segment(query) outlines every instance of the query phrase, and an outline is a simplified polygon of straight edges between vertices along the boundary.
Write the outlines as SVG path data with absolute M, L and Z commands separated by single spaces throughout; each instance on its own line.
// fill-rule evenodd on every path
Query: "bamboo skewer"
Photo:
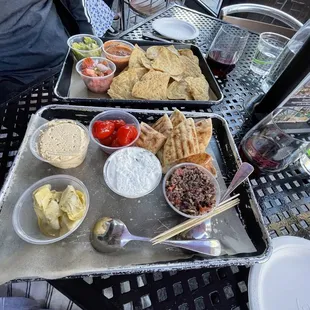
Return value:
M 240 200 L 241 199 L 235 199 L 240 195 L 238 194 L 234 196 L 219 204 L 215 209 L 204 216 L 199 217 L 188 220 L 158 235 L 152 239 L 151 240 L 153 244 L 154 245 L 163 242 L 180 233 L 192 228 L 217 215 L 239 204 Z

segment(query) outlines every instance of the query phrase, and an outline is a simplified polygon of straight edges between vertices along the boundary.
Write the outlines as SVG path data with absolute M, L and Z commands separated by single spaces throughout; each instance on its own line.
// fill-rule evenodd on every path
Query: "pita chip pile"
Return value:
M 135 99 L 158 100 L 199 100 L 204 101 L 209 100 L 209 85 L 199 66 L 199 60 L 190 49 L 183 49 L 177 50 L 173 45 L 169 46 L 151 46 L 145 51 L 136 44 L 129 59 L 128 68 L 124 69 L 118 76 L 114 77 L 108 93 L 111 98 L 116 99 Z
M 176 109 L 169 118 L 167 114 L 158 119 L 152 126 L 142 122 L 141 125 L 141 133 L 139 138 L 136 143 L 137 146 L 147 149 L 157 155 L 161 162 L 163 169 L 164 174 L 174 165 L 182 163 L 194 163 L 202 166 L 209 170 L 212 174 L 216 176 L 216 170 L 213 164 L 211 156 L 205 152 L 212 136 L 212 119 L 204 119 L 196 122 L 191 118 L 186 118 L 183 113 Z

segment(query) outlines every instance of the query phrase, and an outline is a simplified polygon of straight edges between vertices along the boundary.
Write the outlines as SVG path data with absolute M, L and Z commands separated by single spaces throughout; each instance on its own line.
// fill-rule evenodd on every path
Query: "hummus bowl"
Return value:
M 86 156 L 90 139 L 87 128 L 79 122 L 65 119 L 58 119 L 49 122 L 39 127 L 32 135 L 30 139 L 30 149 L 33 155 L 38 159 L 43 162 L 49 163 L 53 166 L 63 169 L 75 168 L 83 162 Z

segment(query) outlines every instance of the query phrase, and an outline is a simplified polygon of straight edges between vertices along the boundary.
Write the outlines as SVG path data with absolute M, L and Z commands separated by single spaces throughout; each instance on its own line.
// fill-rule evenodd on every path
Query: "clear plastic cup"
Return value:
M 134 48 L 134 45 L 126 41 L 120 40 L 108 40 L 110 41 L 106 41 L 103 45 L 103 51 L 107 59 L 113 61 L 119 71 L 123 70 L 128 64 L 129 60 L 131 54 L 122 56 L 120 56 L 110 53 L 109 50 L 112 47 L 118 49 L 116 48 L 121 48 L 122 46 L 129 50 L 130 48 L 131 52 Z
M 87 152 L 89 144 L 89 138 L 88 129 L 84 125 L 77 121 L 73 121 L 75 124 L 82 128 L 85 133 L 87 141 L 86 140 L 85 148 L 78 153 L 73 153 L 69 155 L 56 153 L 51 155 L 59 156 L 63 157 L 61 161 L 49 161 L 42 157 L 38 149 L 38 146 L 41 133 L 45 131 L 50 126 L 49 122 L 39 127 L 32 135 L 29 142 L 30 149 L 33 155 L 38 159 L 43 162 L 48 163 L 58 168 L 65 169 L 74 168 L 80 165 L 85 159 Z M 61 121 L 68 121 L 72 122 L 73 120 L 65 119 L 61 119 Z M 58 120 L 53 120 L 56 121 Z
M 105 163 L 103 170 L 103 174 L 105 182 L 111 190 L 120 196 L 133 199 L 142 197 L 150 193 L 157 187 L 161 180 L 162 176 L 162 168 L 160 162 L 156 156 L 151 152 L 145 149 L 138 147 L 130 147 L 125 149 L 119 150 L 110 156 Z M 134 167 L 129 167 L 131 161 L 127 159 L 132 156 L 134 164 L 131 165 L 136 165 L 136 160 L 135 156 L 146 158 L 148 159 L 148 166 L 143 167 L 143 170 L 148 172 L 147 179 L 144 183 L 143 182 L 144 186 L 143 190 L 135 188 L 131 189 L 136 192 L 133 194 L 126 193 L 122 190 L 118 190 L 115 185 L 115 181 L 121 179 L 123 183 L 131 184 L 133 188 L 138 180 L 132 175 L 135 173 L 126 173 L 126 171 L 133 171 Z M 125 157 L 127 161 L 127 167 L 123 171 L 117 172 L 115 167 L 120 163 L 124 162 Z M 140 183 L 142 182 L 140 179 Z
M 102 55 L 102 51 L 103 43 L 101 39 L 93 35 L 85 34 L 79 34 L 72 36 L 67 40 L 67 44 L 74 55 L 75 57 L 78 61 L 84 58 L 91 57 L 101 57 Z M 83 50 L 77 49 L 72 47 L 72 44 L 76 42 L 79 43 L 83 42 L 83 37 L 89 37 L 96 41 L 99 47 L 95 49 L 89 50 Z
M 218 183 L 214 176 L 205 168 L 199 165 L 192 163 L 182 163 L 172 167 L 166 174 L 163 181 L 163 190 L 164 196 L 168 204 L 174 211 L 183 216 L 187 218 L 198 218 L 202 216 L 204 215 L 202 215 L 196 216 L 187 214 L 182 212 L 173 205 L 168 198 L 166 194 L 166 182 L 170 177 L 175 170 L 181 167 L 188 167 L 188 166 L 192 167 L 196 167 L 203 171 L 203 172 L 207 174 L 207 175 L 215 186 L 216 194 L 216 202 L 215 207 L 219 204 L 221 195 L 220 192 L 220 188 Z
M 81 224 L 84 220 L 88 211 L 90 202 L 89 192 L 84 184 L 77 178 L 67 175 L 55 175 L 44 178 L 30 186 L 22 195 L 17 202 L 14 208 L 12 220 L 14 230 L 18 235 L 19 237 L 29 243 L 40 245 L 44 245 L 54 243 L 64 239 L 73 233 Z M 84 215 L 76 224 L 76 226 L 65 234 L 59 237 L 49 237 L 44 235 L 39 229 L 37 216 L 34 210 L 34 203 L 32 195 L 33 192 L 40 187 L 47 184 L 50 184 L 53 190 L 60 191 L 64 191 L 68 185 L 72 185 L 75 189 L 85 193 L 86 209 Z
M 105 93 L 109 88 L 113 80 L 116 69 L 116 67 L 114 63 L 108 59 L 101 57 L 89 57 L 92 59 L 97 62 L 105 60 L 108 62 L 109 67 L 112 71 L 112 73 L 108 75 L 100 77 L 91 77 L 83 74 L 82 71 L 81 67 L 83 62 L 83 59 L 79 61 L 76 65 L 76 70 L 79 74 L 87 87 L 89 90 L 95 93 Z
M 98 145 L 101 149 L 103 151 L 108 154 L 111 154 L 116 151 L 130 146 L 134 144 L 138 139 L 141 131 L 139 121 L 131 114 L 121 110 L 115 109 L 117 110 L 109 110 L 101 113 L 95 116 L 92 120 L 89 127 L 89 132 L 91 140 Z M 96 121 L 113 120 L 120 120 L 120 119 L 124 120 L 126 124 L 130 124 L 134 125 L 137 129 L 138 133 L 136 139 L 129 144 L 125 146 L 117 147 L 111 147 L 103 145 L 93 136 L 92 130 L 93 126 Z

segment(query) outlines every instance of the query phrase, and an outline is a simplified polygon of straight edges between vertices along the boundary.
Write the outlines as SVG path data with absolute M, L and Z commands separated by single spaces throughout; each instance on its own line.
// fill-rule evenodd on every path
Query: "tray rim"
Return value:
M 95 103 L 106 103 L 104 104 L 123 103 L 128 105 L 128 106 L 134 102 L 143 104 L 144 103 L 151 103 L 154 105 L 159 104 L 160 106 L 164 102 L 168 102 L 167 106 L 174 105 L 183 106 L 194 106 L 203 105 L 208 106 L 217 105 L 221 103 L 224 99 L 224 95 L 217 81 L 207 63 L 204 58 L 204 61 L 209 70 L 218 89 L 220 93 L 220 98 L 217 100 L 210 100 L 206 101 L 196 100 L 188 100 L 190 101 L 182 100 L 157 100 L 135 99 L 123 99 L 101 98 L 82 98 L 78 97 L 72 98 L 68 96 L 62 96 L 58 91 L 62 76 L 65 70 L 68 57 L 73 57 L 69 48 L 60 71 L 57 81 L 53 90 L 56 97 L 64 101 L 71 102 L 78 102 L 87 101 Z M 193 44 L 181 43 L 176 42 L 171 44 L 155 41 L 153 43 L 157 43 L 157 45 L 186 45 L 190 47 L 192 46 L 198 49 L 203 58 L 203 54 L 198 46 Z M 140 42 L 151 43 L 153 41 L 143 40 L 126 40 L 132 42 Z M 102 41 L 110 40 L 110 38 L 106 38 Z
M 266 245 L 266 247 L 263 253 L 259 255 L 250 257 L 226 257 L 207 259 L 209 258 L 189 261 L 182 261 L 182 259 L 175 262 L 163 262 L 139 265 L 119 266 L 106 268 L 99 271 L 81 273 L 69 275 L 63 278 L 71 278 L 83 276 L 95 276 L 105 274 L 109 274 L 113 275 L 120 274 L 152 272 L 161 271 L 182 270 L 219 267 L 230 266 L 249 266 L 258 263 L 263 263 L 268 260 L 272 252 L 272 248 L 271 239 L 263 222 L 263 217 L 248 178 L 246 181 L 248 185 L 248 192 L 253 203 L 249 204 L 252 210 L 261 230 L 263 239 Z M 99 112 L 106 110 L 118 110 L 121 108 L 103 107 L 83 106 L 65 105 L 53 104 L 42 107 L 34 114 L 40 116 L 44 113 L 44 111 L 51 109 L 63 109 Z M 214 113 L 183 111 L 187 114 L 197 114 L 202 117 L 210 117 L 217 118 L 225 124 L 227 134 L 237 158 L 237 164 L 241 164 L 241 159 L 226 121 L 223 117 Z M 0 216 L 6 192 L 10 184 L 13 173 L 16 168 L 16 164 L 21 154 L 20 147 L 19 149 L 0 192 Z M 139 109 L 131 109 L 129 108 L 124 110 L 135 113 L 144 113 L 148 112 L 160 115 L 166 113 L 172 113 L 172 111 Z M 36 280 L 38 277 L 32 278 L 24 278 L 19 280 Z M 27 132 L 26 130 L 25 137 Z

